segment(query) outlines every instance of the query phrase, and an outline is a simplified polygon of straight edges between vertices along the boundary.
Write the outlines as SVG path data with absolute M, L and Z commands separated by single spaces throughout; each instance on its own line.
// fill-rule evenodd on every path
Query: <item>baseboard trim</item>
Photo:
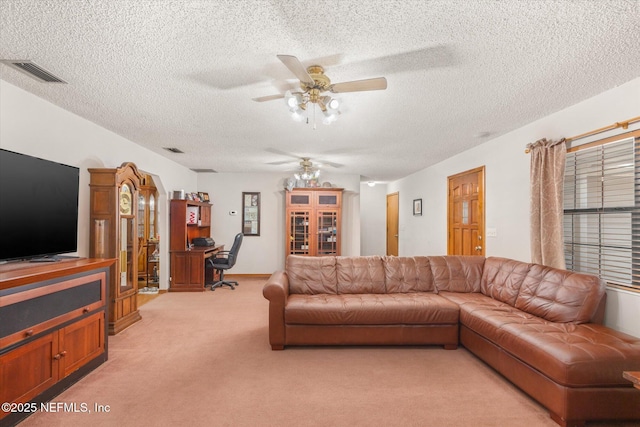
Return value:
M 242 278 L 242 277 L 246 278 L 267 279 L 272 275 L 270 274 L 225 274 L 225 279 L 226 277 L 237 278 Z

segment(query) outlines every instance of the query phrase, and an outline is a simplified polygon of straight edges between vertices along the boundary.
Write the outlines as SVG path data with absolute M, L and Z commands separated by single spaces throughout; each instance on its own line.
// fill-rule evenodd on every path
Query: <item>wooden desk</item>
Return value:
M 205 276 L 206 272 L 205 263 L 207 259 L 220 251 L 224 250 L 224 245 L 218 245 L 209 247 L 194 247 L 190 250 L 170 251 L 171 264 L 170 269 L 170 273 L 171 277 L 169 291 L 172 292 L 200 292 L 205 290 L 206 277 Z
M 640 389 L 640 371 L 626 371 L 624 372 L 623 373 L 623 377 L 633 383 L 634 387 Z

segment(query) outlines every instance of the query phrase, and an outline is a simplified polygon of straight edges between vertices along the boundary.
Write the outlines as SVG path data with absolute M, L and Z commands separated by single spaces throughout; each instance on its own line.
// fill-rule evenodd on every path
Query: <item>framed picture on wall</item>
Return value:
M 245 236 L 260 236 L 260 192 L 243 192 L 242 195 L 243 200 L 242 215 L 242 231 Z
M 422 214 L 422 199 L 414 199 L 413 202 L 413 215 L 416 216 L 421 216 Z

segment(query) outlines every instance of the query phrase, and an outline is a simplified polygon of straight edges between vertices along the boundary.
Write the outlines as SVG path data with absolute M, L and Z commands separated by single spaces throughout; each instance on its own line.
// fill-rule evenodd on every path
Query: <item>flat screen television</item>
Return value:
M 56 255 L 77 251 L 78 219 L 79 168 L 6 150 L 0 148 L 0 261 L 25 259 L 35 261 L 56 260 Z

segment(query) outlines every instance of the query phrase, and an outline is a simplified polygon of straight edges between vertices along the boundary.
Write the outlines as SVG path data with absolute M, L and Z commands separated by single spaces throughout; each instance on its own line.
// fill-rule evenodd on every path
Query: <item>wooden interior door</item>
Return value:
M 399 217 L 398 213 L 399 209 L 399 193 L 398 192 L 387 195 L 387 209 L 386 215 L 387 221 L 386 254 L 390 256 L 398 256 L 399 240 Z
M 448 255 L 485 255 L 484 234 L 484 182 L 485 168 L 484 166 L 448 177 Z

